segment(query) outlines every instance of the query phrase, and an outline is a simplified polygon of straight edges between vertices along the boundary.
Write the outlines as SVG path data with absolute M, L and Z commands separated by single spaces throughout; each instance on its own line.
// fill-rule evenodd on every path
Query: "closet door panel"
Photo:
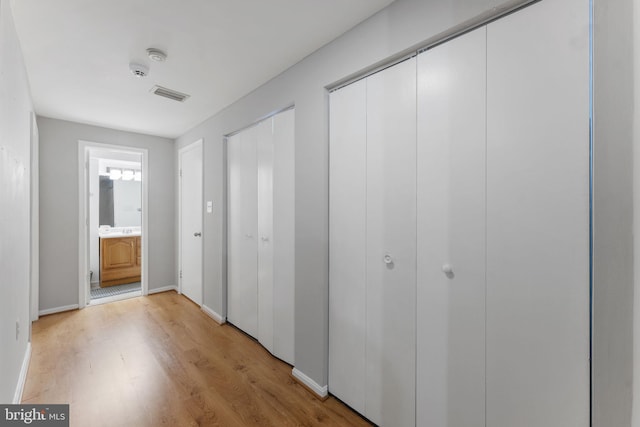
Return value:
M 290 364 L 294 365 L 294 343 L 295 267 L 295 147 L 294 140 L 295 113 L 292 108 L 273 117 L 274 165 L 273 175 L 274 187 L 273 191 L 274 209 L 273 227 L 274 285 L 274 299 L 273 303 L 274 317 L 274 354 L 278 357 Z
M 257 174 L 256 131 L 254 127 L 228 138 L 227 142 L 229 175 L 228 192 L 228 263 L 227 316 L 229 321 L 253 337 L 257 337 L 258 329 L 257 272 Z
M 488 25 L 487 190 L 487 424 L 494 427 L 523 426 L 589 426 L 589 63 L 588 40 L 589 2 L 569 0 L 565 1 L 543 1 Z
M 484 27 L 418 55 L 418 138 L 417 150 L 418 168 L 417 313 L 417 426 L 484 426 L 485 418 L 485 139 L 486 101 L 486 31 Z M 447 265 L 453 272 L 446 274 Z
M 362 80 L 330 94 L 330 234 L 329 273 L 330 277 L 329 300 L 329 390 L 360 413 L 364 413 L 366 380 L 365 364 L 366 320 L 367 316 L 366 303 L 366 148 L 366 80 Z
M 415 406 L 416 250 L 416 59 L 412 58 L 367 78 L 367 146 L 366 237 L 367 241 L 366 338 L 366 386 L 365 415 L 377 424 L 392 426 L 415 425 Z
M 257 239 L 258 310 L 258 340 L 269 352 L 274 353 L 274 265 L 273 242 L 273 164 L 274 150 L 272 126 L 272 118 L 262 122 L 255 126 L 254 131 L 256 136 L 257 154 L 257 220 L 258 228 Z

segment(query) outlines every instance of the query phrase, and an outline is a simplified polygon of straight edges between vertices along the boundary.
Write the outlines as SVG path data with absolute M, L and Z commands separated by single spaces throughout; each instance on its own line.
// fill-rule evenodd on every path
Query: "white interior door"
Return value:
M 329 390 L 360 413 L 365 414 L 366 371 L 365 367 L 366 349 L 366 210 L 367 168 L 366 161 L 367 133 L 366 90 L 367 80 L 363 79 L 331 94 L 330 99 L 330 205 L 329 300 Z
M 377 424 L 391 426 L 415 426 L 416 299 L 416 59 L 412 58 L 367 78 L 367 142 L 366 159 L 367 171 L 366 210 L 367 268 L 366 311 L 366 374 L 365 415 Z
M 488 25 L 487 32 L 488 57 L 487 152 L 487 425 L 493 427 L 522 426 L 589 426 L 589 48 L 588 40 L 589 3 L 578 0 L 562 1 L 542 1 Z
M 258 235 L 257 212 L 257 131 L 255 126 L 228 138 L 227 143 L 228 165 L 228 258 L 227 317 L 230 322 L 253 337 L 258 338 L 258 248 L 257 243 Z
M 180 153 L 180 218 L 181 280 L 180 285 L 182 293 L 198 305 L 203 304 L 202 271 L 203 253 L 202 244 L 203 186 L 202 163 L 203 153 L 202 140 L 185 147 Z
M 274 336 L 273 353 L 283 360 L 293 365 L 295 360 L 294 353 L 295 332 L 294 328 L 295 284 L 295 134 L 295 112 L 293 108 L 273 116 L 273 147 L 274 151 L 273 168 L 273 254 L 273 290 L 274 294 L 273 307 Z
M 486 28 L 483 27 L 418 55 L 418 185 L 417 370 L 417 426 L 479 427 L 485 425 L 485 252 L 486 54 Z
M 258 231 L 257 236 L 258 276 L 258 340 L 264 347 L 272 353 L 274 352 L 274 277 L 273 264 L 274 260 L 273 245 L 273 172 L 274 150 L 272 126 L 272 120 L 268 119 L 255 126 L 257 150 L 257 213 Z

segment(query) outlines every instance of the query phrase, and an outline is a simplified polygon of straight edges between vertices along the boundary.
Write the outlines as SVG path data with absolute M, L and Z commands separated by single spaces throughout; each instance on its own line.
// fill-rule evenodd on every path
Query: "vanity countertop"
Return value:
M 141 236 L 141 230 L 138 228 L 126 228 L 112 228 L 108 230 L 99 230 L 99 238 L 113 238 L 130 237 Z

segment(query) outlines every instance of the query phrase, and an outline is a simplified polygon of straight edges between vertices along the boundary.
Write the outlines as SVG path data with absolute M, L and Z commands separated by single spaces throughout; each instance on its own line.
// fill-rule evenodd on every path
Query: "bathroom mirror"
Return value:
M 99 187 L 99 225 L 108 225 L 112 227 L 137 227 L 141 226 L 141 210 L 142 188 L 141 181 L 134 180 L 112 179 L 108 176 L 100 176 Z

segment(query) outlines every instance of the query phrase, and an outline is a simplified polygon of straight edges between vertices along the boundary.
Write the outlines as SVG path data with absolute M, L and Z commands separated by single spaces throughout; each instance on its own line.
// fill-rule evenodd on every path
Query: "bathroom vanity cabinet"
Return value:
M 127 237 L 100 237 L 100 285 L 101 287 L 138 282 L 141 280 L 141 240 L 140 236 L 131 236 Z

